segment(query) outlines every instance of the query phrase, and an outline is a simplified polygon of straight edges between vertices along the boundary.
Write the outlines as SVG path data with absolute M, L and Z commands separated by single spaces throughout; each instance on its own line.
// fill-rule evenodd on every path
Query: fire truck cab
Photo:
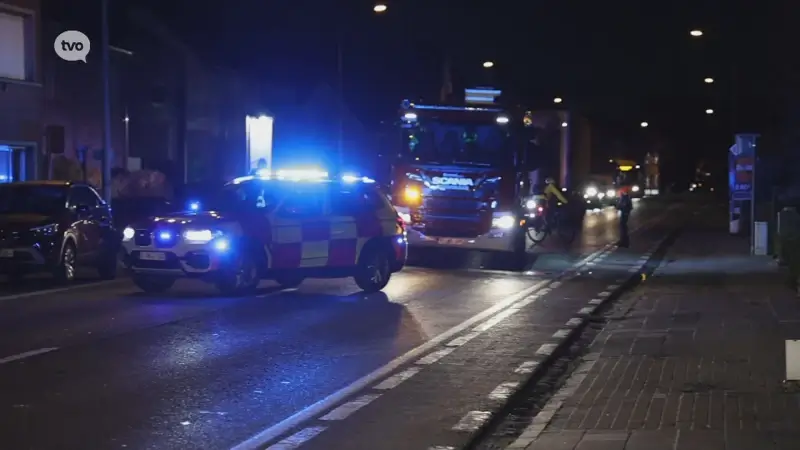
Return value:
M 523 116 L 498 108 L 412 104 L 406 100 L 399 111 L 399 124 L 402 146 L 392 167 L 390 199 L 405 223 L 410 247 L 450 247 L 507 252 L 524 255 L 527 249 L 526 232 L 526 200 L 530 199 L 531 187 L 525 148 L 528 141 Z

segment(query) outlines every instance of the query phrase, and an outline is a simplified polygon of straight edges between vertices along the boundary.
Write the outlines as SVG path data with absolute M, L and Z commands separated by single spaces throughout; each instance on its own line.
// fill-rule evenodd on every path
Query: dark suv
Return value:
M 114 228 L 110 209 L 93 188 L 85 184 L 62 181 L 36 181 L 4 184 L 0 185 L 0 272 L 7 274 L 13 279 L 34 272 L 51 272 L 59 281 L 70 282 L 75 278 L 76 267 L 83 266 L 96 268 L 103 279 L 114 279 L 117 272 L 117 253 L 120 245 L 119 236 Z

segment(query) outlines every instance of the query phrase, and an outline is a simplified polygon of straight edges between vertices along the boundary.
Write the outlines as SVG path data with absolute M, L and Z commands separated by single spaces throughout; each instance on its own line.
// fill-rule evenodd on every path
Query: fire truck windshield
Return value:
M 404 147 L 411 158 L 416 161 L 429 163 L 452 164 L 456 163 L 481 164 L 494 166 L 512 163 L 511 146 L 507 128 L 497 124 L 444 122 L 437 120 L 424 120 L 412 128 L 404 129 Z

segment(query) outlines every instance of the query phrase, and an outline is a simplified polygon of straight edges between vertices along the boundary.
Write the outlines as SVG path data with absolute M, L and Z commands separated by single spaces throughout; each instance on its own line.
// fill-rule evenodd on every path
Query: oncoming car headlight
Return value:
M 596 196 L 598 193 L 598 192 L 597 188 L 593 187 L 588 187 L 585 191 L 585 195 L 592 197 Z
M 515 224 L 515 218 L 511 215 L 505 215 L 498 217 L 494 217 L 492 221 L 492 227 L 497 228 L 504 229 L 508 229 L 513 228 Z
M 536 201 L 531 199 L 526 201 L 526 208 L 529 209 L 535 209 L 537 205 L 537 203 Z
M 610 189 L 606 192 L 606 196 L 609 197 L 615 197 L 616 195 L 616 191 L 612 189 Z
M 129 241 L 133 239 L 135 234 L 135 230 L 134 229 L 130 227 L 126 227 L 123 231 L 123 240 L 125 241 Z
M 640 188 L 638 185 L 635 185 L 632 187 L 632 191 L 635 192 L 639 192 Z
M 187 230 L 183 232 L 183 238 L 187 241 L 191 243 L 200 243 L 200 244 L 209 242 L 219 235 L 219 233 L 215 233 L 211 230 L 207 229 L 203 229 L 199 230 Z

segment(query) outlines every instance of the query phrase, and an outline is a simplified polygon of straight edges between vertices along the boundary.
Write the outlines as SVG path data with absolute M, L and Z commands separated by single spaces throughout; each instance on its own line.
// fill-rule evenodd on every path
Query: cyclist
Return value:
M 551 177 L 547 177 L 545 181 L 545 187 L 543 191 L 543 196 L 546 201 L 545 216 L 545 221 L 549 227 L 553 222 L 553 216 L 557 206 L 553 203 L 557 201 L 564 205 L 568 204 L 568 201 L 557 186 L 554 179 Z

